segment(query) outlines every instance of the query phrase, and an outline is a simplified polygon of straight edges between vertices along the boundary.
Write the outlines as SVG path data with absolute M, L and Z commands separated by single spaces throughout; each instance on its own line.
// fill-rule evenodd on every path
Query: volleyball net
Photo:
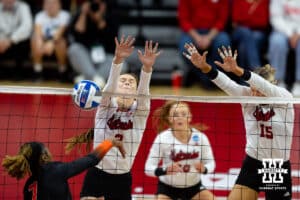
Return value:
M 153 111 L 164 104 L 166 100 L 174 100 L 187 102 L 191 109 L 193 117 L 191 124 L 204 126 L 203 131 L 208 138 L 212 147 L 216 165 L 214 173 L 202 175 L 202 184 L 218 197 L 226 197 L 234 184 L 245 156 L 245 146 L 246 138 L 244 120 L 241 105 L 250 104 L 270 104 L 275 106 L 281 104 L 292 103 L 295 112 L 294 127 L 291 152 L 292 180 L 293 199 L 300 199 L 300 98 L 294 98 L 293 100 L 278 98 L 230 97 L 197 97 L 152 95 L 144 98 L 151 98 L 151 108 L 143 138 L 132 169 L 133 179 L 132 193 L 135 198 L 147 199 L 155 194 L 157 185 L 157 178 L 150 177 L 145 174 L 145 162 L 151 146 L 157 134 L 156 127 L 153 120 Z M 80 109 L 72 102 L 71 89 L 15 87 L 0 87 L 0 153 L 1 159 L 6 155 L 15 155 L 22 143 L 30 141 L 39 141 L 45 143 L 52 153 L 54 160 L 63 161 L 71 161 L 87 153 L 84 151 L 73 151 L 69 154 L 65 154 L 66 139 L 82 133 L 94 126 L 95 110 L 88 111 Z M 22 199 L 22 190 L 26 179 L 17 181 L 6 174 L 3 168 L 1 168 L 0 183 L 0 199 Z M 78 200 L 83 181 L 84 173 L 69 180 L 73 198 Z

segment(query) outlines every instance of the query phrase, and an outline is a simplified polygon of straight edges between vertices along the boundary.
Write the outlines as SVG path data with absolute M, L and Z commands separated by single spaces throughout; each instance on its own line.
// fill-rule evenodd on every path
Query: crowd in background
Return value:
M 74 1 L 68 1 L 50 0 L 38 1 L 0 0 L 0 60 L 10 56 L 16 60 L 16 68 L 13 75 L 18 73 L 23 60 L 29 57 L 32 58 L 34 78 L 40 81 L 43 77 L 43 57 L 56 56 L 59 77 L 63 80 L 67 71 L 67 66 L 70 62 L 71 69 L 76 72 L 74 82 L 84 79 L 94 80 L 103 86 L 107 78 L 114 49 L 114 36 L 118 36 L 118 26 L 117 19 L 111 15 L 110 1 L 97 0 L 76 1 L 78 9 L 74 9 Z M 182 35 L 178 44 L 178 48 L 181 53 L 184 49 L 184 42 L 194 42 L 200 51 L 208 51 L 208 63 L 215 67 L 214 61 L 220 60 L 216 50 L 223 45 L 227 47 L 229 45 L 238 50 L 238 65 L 251 70 L 264 64 L 269 63 L 276 68 L 278 84 L 291 90 L 294 95 L 300 95 L 300 1 L 294 0 L 178 0 L 178 25 L 182 31 Z M 285 74 L 290 67 L 288 60 L 290 52 L 295 55 L 295 81 L 289 89 L 285 81 Z M 202 73 L 190 67 L 191 73 L 196 75 L 204 86 L 210 87 L 211 83 Z M 185 62 L 188 68 L 189 62 Z

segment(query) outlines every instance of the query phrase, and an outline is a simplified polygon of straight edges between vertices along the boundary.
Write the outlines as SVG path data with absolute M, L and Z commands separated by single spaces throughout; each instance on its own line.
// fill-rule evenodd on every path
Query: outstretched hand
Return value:
M 147 72 L 151 72 L 152 70 L 152 68 L 157 58 L 161 53 L 161 51 L 158 51 L 158 44 L 157 42 L 153 48 L 153 42 L 151 41 L 147 41 L 145 42 L 144 55 L 141 50 L 138 50 L 138 55 L 139 59 L 143 65 L 143 70 Z
M 230 46 L 227 48 L 223 46 L 221 50 L 219 47 L 218 52 L 223 61 L 223 63 L 222 63 L 218 61 L 213 62 L 220 67 L 225 71 L 227 72 L 231 72 L 235 73 L 239 68 L 239 66 L 237 64 L 236 60 L 238 53 L 237 55 L 237 50 L 234 51 L 234 54 L 232 54 L 232 51 Z
M 134 47 L 133 45 L 135 41 L 135 38 L 131 37 L 133 36 L 128 35 L 126 39 L 125 38 L 123 34 L 120 41 L 119 42 L 116 36 L 115 39 L 115 44 L 116 46 L 115 51 L 115 55 L 114 62 L 117 64 L 121 63 L 127 58 L 131 55 L 134 49 Z
M 123 142 L 116 139 L 113 139 L 112 142 L 114 146 L 118 148 L 123 158 L 125 158 L 126 152 L 124 147 Z
M 206 58 L 208 52 L 206 50 L 203 54 L 203 55 L 200 54 L 194 45 L 195 44 L 189 43 L 191 44 L 187 43 L 186 42 L 185 46 L 184 46 L 188 53 L 184 52 L 183 53 L 184 56 L 193 63 L 193 65 L 199 69 L 203 72 L 206 73 L 210 71 L 211 70 L 211 66 L 207 63 Z

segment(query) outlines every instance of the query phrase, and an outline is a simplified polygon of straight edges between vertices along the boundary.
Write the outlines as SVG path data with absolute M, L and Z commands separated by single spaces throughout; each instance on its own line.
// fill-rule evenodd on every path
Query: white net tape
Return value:
M 186 101 L 193 102 L 216 103 L 235 103 L 256 104 L 262 102 L 266 104 L 287 104 L 285 103 L 300 104 L 300 98 L 298 97 L 291 98 L 273 97 L 257 97 L 247 96 L 247 98 L 244 96 L 188 96 L 168 95 L 160 94 L 158 95 L 143 95 L 144 98 L 147 98 L 163 100 L 171 100 Z M 72 95 L 72 88 L 62 88 L 40 87 L 31 87 L 9 86 L 0 86 L 0 93 L 26 94 L 43 94 L 48 95 L 46 94 L 53 95 Z M 127 97 L 130 96 L 137 97 L 141 98 L 141 96 L 127 94 L 123 94 L 121 95 Z M 112 96 L 118 96 L 122 94 L 117 93 L 106 93 Z

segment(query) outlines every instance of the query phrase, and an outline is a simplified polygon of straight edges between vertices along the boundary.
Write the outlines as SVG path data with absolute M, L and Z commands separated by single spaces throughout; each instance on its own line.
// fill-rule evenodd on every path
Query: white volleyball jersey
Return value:
M 38 13 L 37 14 L 35 18 L 35 25 L 37 25 L 41 26 L 42 33 L 44 37 L 53 37 L 61 27 L 67 27 L 70 20 L 70 16 L 69 12 L 62 10 L 56 15 L 58 16 L 53 17 L 49 16 L 46 11 L 41 11 Z
M 129 110 L 125 111 L 119 110 L 117 105 L 116 98 L 112 97 L 107 94 L 103 94 L 102 98 L 95 117 L 94 148 L 105 139 L 113 138 L 117 138 L 123 141 L 126 152 L 126 158 L 124 159 L 117 148 L 113 147 L 104 157 L 97 166 L 98 168 L 103 170 L 108 173 L 116 174 L 120 174 L 129 172 L 131 168 L 142 138 L 146 126 L 146 122 L 149 114 L 150 106 L 150 98 L 142 98 L 142 96 L 135 101 Z M 107 83 L 102 92 L 115 92 L 117 87 L 118 81 L 120 75 L 122 64 L 117 65 L 113 64 L 110 73 Z M 140 80 L 138 88 L 138 95 L 149 95 L 149 86 L 151 75 L 152 74 L 141 71 Z
M 259 160 L 266 158 L 280 158 L 286 161 L 290 159 L 290 152 L 292 141 L 294 122 L 294 108 L 292 103 L 288 103 L 286 104 L 278 104 L 270 105 L 262 104 L 258 105 L 252 104 L 242 104 L 242 110 L 244 118 L 244 123 L 246 131 L 246 151 L 247 155 Z M 278 97 L 293 98 L 291 94 L 285 89 L 277 86 L 267 81 L 263 78 L 256 74 L 251 72 L 251 77 L 247 82 L 258 90 L 267 97 Z M 219 87 L 229 95 L 234 96 L 251 96 L 251 91 L 250 87 L 242 86 L 229 79 L 225 74 L 219 71 L 217 77 L 212 81 Z
M 160 181 L 171 186 L 180 188 L 184 188 L 192 186 L 198 183 L 201 179 L 201 175 L 194 166 L 195 162 L 201 161 L 207 169 L 207 172 L 210 173 L 214 171 L 215 167 L 215 162 L 211 146 L 207 137 L 202 133 L 195 129 L 192 129 L 192 134 L 188 144 L 184 144 L 175 138 L 170 128 L 159 134 L 156 138 L 150 150 L 147 160 L 145 164 L 145 173 L 149 176 L 155 176 L 155 171 L 159 163 L 162 159 L 162 167 L 166 167 L 170 165 L 175 162 L 177 162 L 181 165 L 184 172 L 179 173 L 171 175 L 165 175 L 159 176 Z

